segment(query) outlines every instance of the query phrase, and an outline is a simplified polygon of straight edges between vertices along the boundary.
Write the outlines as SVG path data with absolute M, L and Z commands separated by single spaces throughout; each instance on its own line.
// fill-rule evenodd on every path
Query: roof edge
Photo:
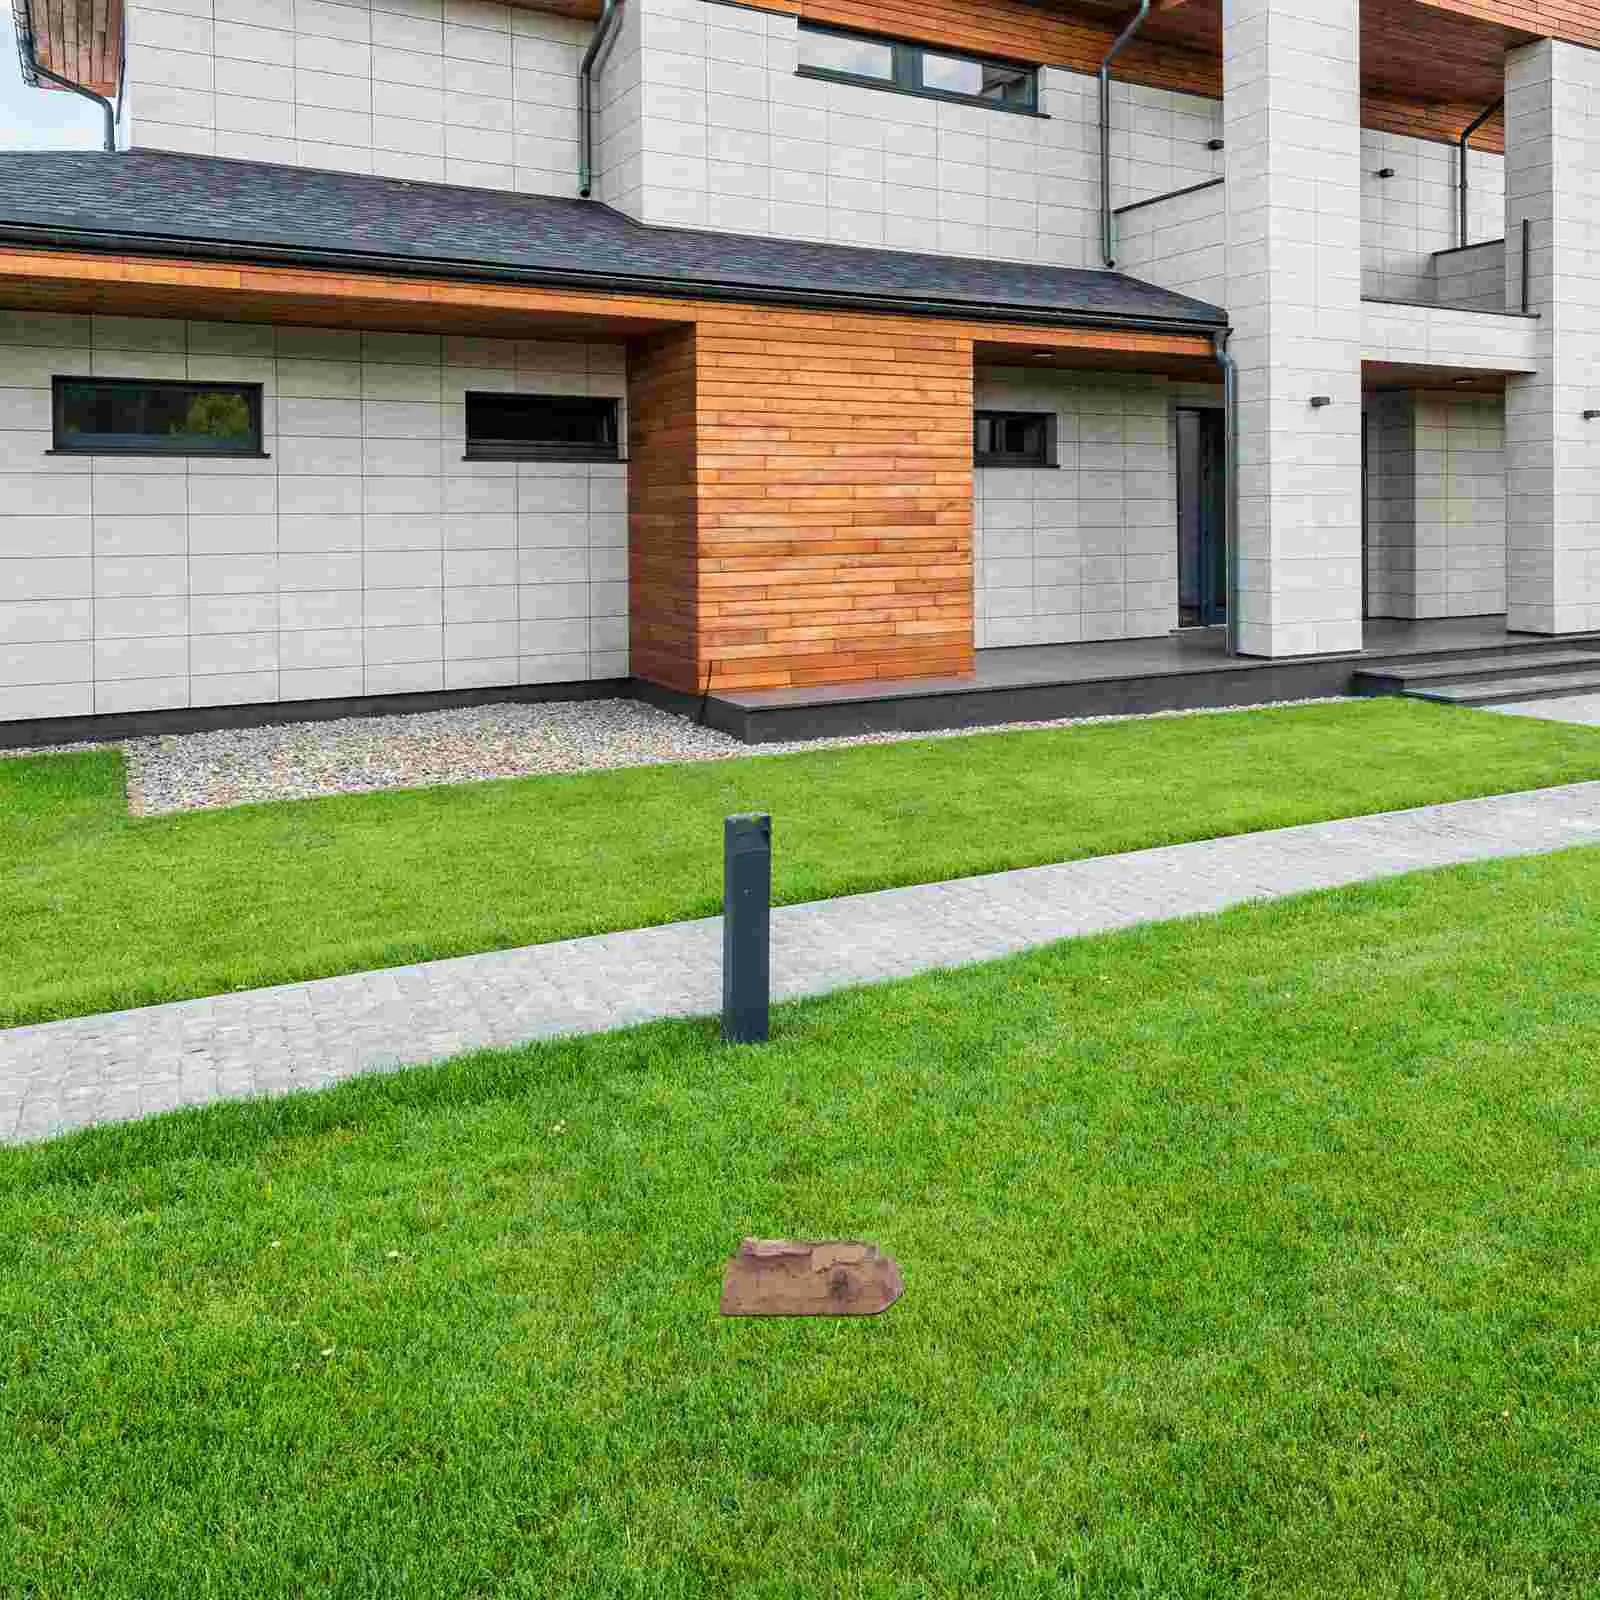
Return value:
M 1045 309 L 1037 306 L 839 290 L 792 289 L 732 280 L 712 282 L 542 267 L 534 268 L 442 258 L 424 258 L 301 247 L 183 239 L 160 235 L 0 222 L 0 245 L 17 244 L 55 251 L 77 249 L 98 254 L 168 254 L 177 258 L 382 272 L 409 277 L 448 276 L 462 280 L 701 301 L 733 298 L 752 304 L 785 305 L 798 308 L 902 314 L 1061 328 L 1072 327 L 1210 336 L 1228 326 L 1226 311 L 1215 307 L 1216 317 L 1159 316 Z

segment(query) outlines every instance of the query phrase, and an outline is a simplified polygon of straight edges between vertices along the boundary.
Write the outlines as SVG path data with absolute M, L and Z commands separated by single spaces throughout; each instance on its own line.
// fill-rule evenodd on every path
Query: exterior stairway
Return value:
M 1494 652 L 1464 650 L 1441 655 L 1390 658 L 1355 672 L 1351 691 L 1360 695 L 1395 695 L 1463 705 L 1489 705 L 1588 693 L 1600 693 L 1600 637 L 1586 636 L 1582 642 L 1554 641 Z

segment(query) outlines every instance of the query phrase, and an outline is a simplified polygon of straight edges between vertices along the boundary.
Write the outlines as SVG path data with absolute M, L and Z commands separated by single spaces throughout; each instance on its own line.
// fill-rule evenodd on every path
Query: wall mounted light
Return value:
M 1314 409 L 1319 409 L 1327 407 L 1332 404 L 1332 400 L 1331 396 L 1323 395 L 1315 395 L 1310 398 L 1309 404 Z
M 1221 138 L 1212 138 L 1207 141 L 1205 147 L 1208 151 L 1215 152 L 1223 150 L 1225 146 L 1225 141 Z
M 1585 409 L 1582 414 L 1583 420 L 1590 421 L 1600 419 L 1600 409 Z
M 1375 175 L 1381 179 L 1393 179 L 1396 175 L 1396 169 L 1390 167 L 1386 167 L 1378 170 Z

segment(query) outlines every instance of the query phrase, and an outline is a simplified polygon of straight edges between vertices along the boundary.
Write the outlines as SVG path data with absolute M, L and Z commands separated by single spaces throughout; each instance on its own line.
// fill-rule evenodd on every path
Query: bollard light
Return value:
M 770 966 L 771 820 L 769 813 L 734 814 L 725 818 L 724 849 L 723 966 L 723 1005 L 722 1038 L 728 1043 L 760 1043 L 769 1038 Z

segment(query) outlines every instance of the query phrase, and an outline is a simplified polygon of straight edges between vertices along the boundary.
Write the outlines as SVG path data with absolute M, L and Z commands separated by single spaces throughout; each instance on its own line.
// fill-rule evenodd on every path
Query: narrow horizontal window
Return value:
M 59 452 L 108 454 L 255 455 L 262 454 L 261 385 L 255 384 L 60 377 L 53 379 L 54 449 Z
M 914 43 L 804 23 L 799 27 L 799 73 L 930 97 L 983 104 L 1036 114 L 1038 107 L 1038 68 L 1032 65 L 930 48 Z
M 1030 466 L 1049 467 L 1055 465 L 1055 417 L 1053 413 L 1037 413 L 978 411 L 974 421 L 974 464 L 978 466 Z
M 501 459 L 600 461 L 621 459 L 617 400 L 567 396 L 470 392 L 465 395 L 467 457 Z

